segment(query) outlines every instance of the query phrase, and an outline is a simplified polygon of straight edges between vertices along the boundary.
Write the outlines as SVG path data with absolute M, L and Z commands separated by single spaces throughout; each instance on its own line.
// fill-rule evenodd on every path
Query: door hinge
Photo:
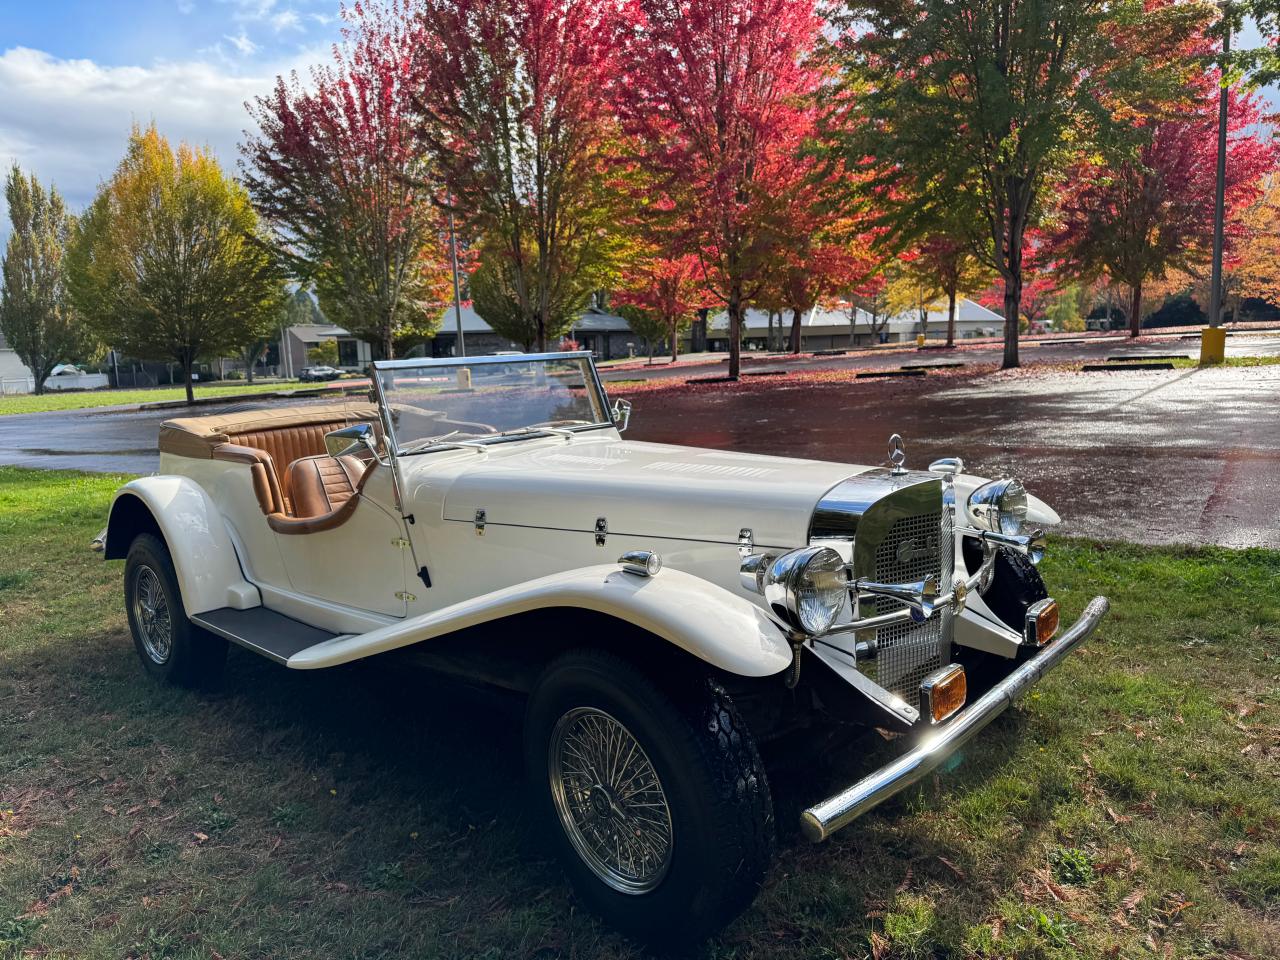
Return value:
M 595 544 L 598 546 L 605 546 L 608 532 L 607 518 L 603 517 L 599 517 L 596 521 L 595 526 Z
M 485 531 L 486 521 L 486 511 L 482 508 L 478 508 L 475 512 L 474 524 L 475 530 L 477 536 L 483 536 Z
M 740 556 L 745 558 L 754 552 L 754 541 L 752 528 L 741 528 L 738 537 L 738 549 Z
M 396 538 L 391 541 L 392 545 L 401 549 L 409 548 L 411 542 L 405 538 Z
M 414 594 L 404 591 L 394 593 L 396 598 L 407 603 L 415 601 L 417 599 Z

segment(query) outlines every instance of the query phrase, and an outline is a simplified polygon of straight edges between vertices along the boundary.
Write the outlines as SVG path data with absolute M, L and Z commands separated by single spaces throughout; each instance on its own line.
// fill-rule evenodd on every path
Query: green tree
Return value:
M 1055 180 L 1071 159 L 1118 134 L 1129 123 L 1129 104 L 1169 99 L 1187 65 L 1177 52 L 1186 36 L 1202 25 L 1206 10 L 1203 4 L 1149 4 L 1137 0 L 849 0 L 850 39 L 841 47 L 845 70 L 845 101 L 839 114 L 848 123 L 843 153 L 848 162 L 873 169 L 867 192 L 887 210 L 881 221 L 893 236 L 917 241 L 938 218 L 939 208 L 958 203 L 975 211 L 967 238 L 975 253 L 1002 277 L 1005 320 L 1004 367 L 1017 366 L 1026 233 L 1051 203 Z
M 470 276 L 468 285 L 475 310 L 497 333 L 521 345 L 528 352 L 536 344 L 555 343 L 588 305 L 593 292 L 608 285 L 597 282 L 598 274 L 590 269 L 554 273 L 550 275 L 551 289 L 544 293 L 534 276 L 521 276 L 504 249 L 487 246 L 482 248 L 476 268 Z M 538 314 L 531 314 L 527 308 L 529 295 L 545 305 Z M 522 283 L 525 294 L 521 296 Z
M 271 333 L 283 312 L 285 294 L 282 273 L 268 247 L 245 189 L 223 173 L 210 151 L 182 144 L 175 152 L 154 126 L 132 132 L 126 156 L 78 222 L 68 253 L 68 285 L 73 303 L 99 338 L 132 355 L 145 359 L 176 361 L 182 369 L 188 402 L 193 402 L 192 371 L 197 358 L 225 355 Z
M 57 363 L 71 358 L 83 341 L 66 292 L 65 251 L 75 222 L 55 189 L 46 192 L 34 175 L 25 176 L 15 163 L 6 179 L 5 192 L 12 227 L 2 264 L 3 282 L 0 288 L 0 331 L 25 365 L 33 371 L 35 393 L 43 394 L 45 381 Z
M 333 339 L 322 341 L 322 342 L 307 351 L 308 362 L 314 365 L 324 365 L 336 367 L 339 359 L 337 341 Z

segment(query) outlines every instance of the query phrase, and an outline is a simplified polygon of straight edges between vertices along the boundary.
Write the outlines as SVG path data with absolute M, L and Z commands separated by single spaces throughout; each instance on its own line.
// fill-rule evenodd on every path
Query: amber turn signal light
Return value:
M 936 671 L 926 677 L 921 686 L 921 713 L 930 717 L 931 722 L 935 724 L 947 719 L 965 705 L 967 694 L 967 682 L 964 668 L 958 664 L 953 664 Z
M 1059 607 L 1055 600 L 1048 598 L 1029 605 L 1026 614 L 1024 632 L 1024 642 L 1038 647 L 1043 646 L 1053 638 L 1059 628 Z

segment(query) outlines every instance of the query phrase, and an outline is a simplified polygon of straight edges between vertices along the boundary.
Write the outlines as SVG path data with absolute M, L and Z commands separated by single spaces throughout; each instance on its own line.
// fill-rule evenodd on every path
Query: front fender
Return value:
M 967 523 L 972 523 L 972 519 L 968 516 L 966 504 L 970 495 L 980 486 L 987 483 L 990 479 L 977 476 L 961 474 L 955 477 L 954 482 L 956 503 L 959 508 L 960 519 Z M 1027 521 L 1034 526 L 1044 527 L 1057 525 L 1061 522 L 1060 517 L 1052 507 L 1028 491 L 1027 498 Z
M 112 502 L 103 550 L 105 559 L 124 559 L 136 534 L 158 528 L 173 562 L 187 616 L 225 607 L 244 609 L 259 606 L 261 601 L 257 588 L 245 580 L 233 545 L 217 506 L 202 487 L 187 477 L 163 475 L 132 480 L 118 490 Z
M 666 568 L 650 578 L 621 571 L 616 565 L 598 565 L 562 572 L 503 589 L 359 635 L 340 636 L 300 651 L 288 660 L 289 668 L 310 669 L 329 667 L 428 640 L 464 628 L 539 609 L 566 607 L 590 610 L 616 617 L 670 642 L 711 665 L 742 677 L 774 676 L 791 665 L 792 651 L 784 633 L 757 604 L 686 572 Z

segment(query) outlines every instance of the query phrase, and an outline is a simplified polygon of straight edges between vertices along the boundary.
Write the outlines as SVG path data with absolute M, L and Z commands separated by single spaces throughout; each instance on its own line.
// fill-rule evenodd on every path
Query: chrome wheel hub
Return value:
M 572 845 L 585 864 L 608 886 L 623 893 L 640 894 L 654 889 L 666 874 L 672 858 L 673 834 L 668 802 L 654 766 L 639 743 L 621 723 L 603 711 L 593 708 L 576 708 L 563 715 L 552 730 L 548 753 L 550 783 L 555 810 Z
M 157 664 L 165 664 L 172 653 L 172 622 L 167 600 L 159 577 L 150 566 L 140 565 L 135 573 L 133 595 L 133 612 L 141 643 L 148 656 Z

